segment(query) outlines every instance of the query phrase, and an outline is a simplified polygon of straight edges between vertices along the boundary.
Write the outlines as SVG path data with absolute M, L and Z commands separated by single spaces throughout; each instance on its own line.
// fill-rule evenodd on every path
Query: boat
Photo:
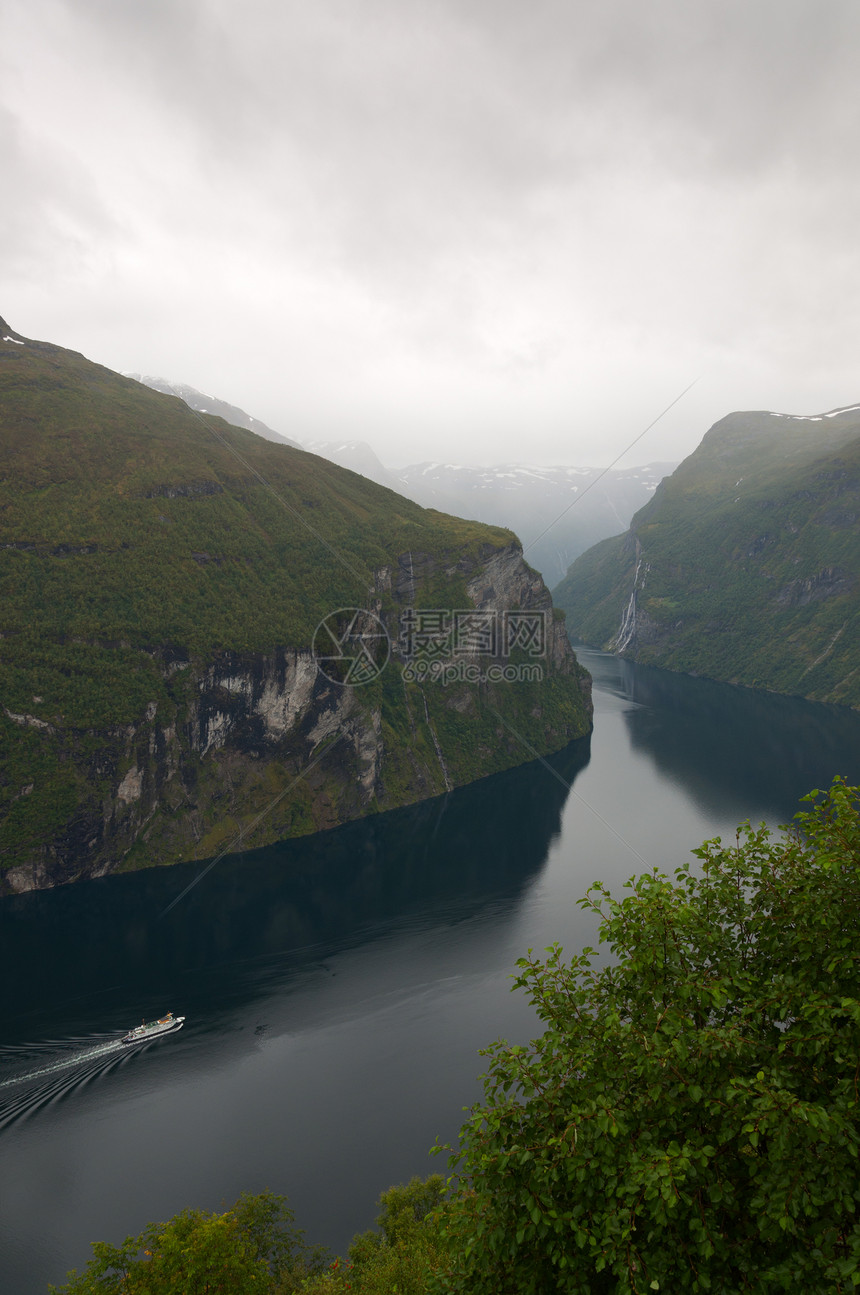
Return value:
M 129 1031 L 121 1040 L 121 1044 L 134 1044 L 144 1042 L 166 1033 L 173 1032 L 181 1028 L 185 1020 L 184 1016 L 176 1017 L 169 1011 L 166 1015 L 152 1022 L 145 1022 Z

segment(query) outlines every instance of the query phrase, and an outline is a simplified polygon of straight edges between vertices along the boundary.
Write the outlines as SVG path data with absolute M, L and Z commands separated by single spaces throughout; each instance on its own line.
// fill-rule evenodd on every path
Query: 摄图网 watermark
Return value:
M 358 686 L 376 679 L 394 655 L 406 682 L 434 681 L 446 685 L 461 683 L 535 682 L 543 679 L 542 661 L 547 649 L 547 613 L 543 610 L 502 609 L 498 610 L 419 608 L 406 607 L 400 612 L 394 639 L 379 615 L 366 609 L 343 608 L 329 614 L 318 624 L 311 647 L 319 670 L 331 681 L 344 686 Z

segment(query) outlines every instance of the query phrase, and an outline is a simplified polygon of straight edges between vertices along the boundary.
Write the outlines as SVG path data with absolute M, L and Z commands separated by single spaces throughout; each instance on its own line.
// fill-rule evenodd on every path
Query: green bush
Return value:
M 630 882 L 630 895 L 617 901 L 598 883 L 582 903 L 602 917 L 603 962 L 591 948 L 565 963 L 559 947 L 520 960 L 515 988 L 527 990 L 546 1029 L 529 1046 L 492 1045 L 483 1103 L 472 1110 L 452 1161 L 461 1185 L 450 1197 L 439 1175 L 383 1192 L 377 1230 L 356 1236 L 345 1262 L 306 1245 L 281 1196 L 243 1197 L 221 1216 L 189 1210 L 115 1247 L 97 1243 L 93 1260 L 55 1295 L 203 1295 L 211 1291 L 281 1295 L 550 1295 L 645 1295 L 651 1291 L 826 1295 L 860 1287 L 860 790 L 837 778 L 828 792 L 810 792 L 811 807 L 781 836 L 746 825 L 731 845 L 709 840 L 696 851 L 701 867 L 681 866 L 673 879 L 655 870 Z
M 558 947 L 521 960 L 516 986 L 528 991 L 546 1031 L 527 1047 L 493 1044 L 483 1103 L 472 1111 L 453 1162 L 467 1186 L 453 1201 L 444 1225 L 452 1269 L 441 1288 L 471 1295 L 545 1295 L 549 1292 L 705 1292 L 848 1291 L 860 1284 L 860 1207 L 858 1071 L 860 1052 L 860 792 L 838 780 L 784 838 L 746 827 L 732 846 L 707 841 L 698 851 L 700 876 L 684 865 L 672 880 L 655 870 L 631 882 L 631 894 L 619 902 L 598 884 L 583 903 L 602 917 L 601 936 L 615 960 L 599 969 L 589 948 L 566 964 Z
M 355 1237 L 350 1247 L 348 1260 L 335 1259 L 324 1274 L 308 1280 L 301 1288 L 305 1295 L 334 1295 L 338 1292 L 352 1292 L 356 1295 L 424 1295 L 436 1267 L 443 1259 L 440 1233 L 435 1212 L 442 1204 L 446 1195 L 445 1182 L 439 1174 L 424 1180 L 414 1176 L 408 1185 L 391 1187 L 380 1196 L 381 1212 L 376 1221 L 379 1231 L 368 1231 Z
M 257 1196 L 243 1194 L 232 1208 L 221 1214 L 187 1209 L 165 1223 L 150 1224 L 139 1237 L 128 1237 L 118 1248 L 105 1243 L 93 1243 L 94 1256 L 83 1273 L 70 1272 L 66 1286 L 48 1288 L 57 1295 L 215 1295 L 252 1295 L 253 1291 L 268 1295 L 276 1288 L 280 1293 L 300 1290 L 302 1280 L 322 1269 L 326 1258 L 321 1248 L 307 1246 L 284 1197 L 265 1191 Z

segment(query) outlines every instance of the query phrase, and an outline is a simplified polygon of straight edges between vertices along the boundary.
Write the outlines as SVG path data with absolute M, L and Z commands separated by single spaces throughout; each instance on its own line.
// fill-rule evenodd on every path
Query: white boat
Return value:
M 185 1016 L 175 1017 L 172 1012 L 168 1012 L 164 1017 L 149 1023 L 144 1022 L 139 1026 L 132 1029 L 120 1040 L 124 1044 L 133 1044 L 143 1042 L 169 1032 L 175 1031 L 181 1028 L 185 1020 Z

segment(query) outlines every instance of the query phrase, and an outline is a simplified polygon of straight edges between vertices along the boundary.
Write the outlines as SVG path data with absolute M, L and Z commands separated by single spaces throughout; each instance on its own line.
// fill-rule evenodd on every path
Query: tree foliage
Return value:
M 435 1211 L 442 1205 L 447 1193 L 444 1179 L 438 1174 L 422 1180 L 414 1176 L 408 1184 L 389 1188 L 380 1197 L 381 1211 L 376 1220 L 378 1230 L 370 1230 L 356 1236 L 350 1246 L 347 1261 L 336 1259 L 323 1274 L 310 1280 L 301 1288 L 305 1295 L 335 1295 L 339 1292 L 348 1292 L 352 1295 L 424 1295 L 436 1267 L 445 1260 Z
M 492 1045 L 483 1103 L 472 1110 L 454 1159 L 461 1187 L 449 1198 L 439 1176 L 383 1192 L 377 1231 L 356 1236 L 347 1259 L 326 1264 L 321 1253 L 306 1247 L 281 1196 L 244 1197 L 221 1216 L 189 1210 L 116 1247 L 96 1244 L 94 1260 L 56 1295 L 205 1295 L 210 1292 L 323 1295 L 441 1295 L 646 1295 L 649 1291 L 821 1295 L 860 1287 L 860 790 L 838 778 L 828 792 L 810 793 L 811 806 L 780 836 L 746 826 L 730 846 L 714 839 L 695 851 L 701 866 L 684 865 L 672 878 L 655 870 L 633 881 L 620 901 L 597 884 L 582 903 L 601 916 L 602 961 L 591 948 L 566 963 L 558 946 L 520 960 L 515 988 L 527 990 L 546 1028 L 529 1046 Z
M 672 879 L 656 870 L 631 882 L 629 896 L 617 901 L 599 884 L 582 903 L 602 917 L 601 935 L 614 961 L 598 966 L 591 948 L 565 963 L 560 947 L 520 960 L 515 987 L 528 991 L 546 1030 L 527 1047 L 492 1045 L 483 1104 L 474 1108 L 453 1161 L 464 1185 L 444 1219 L 452 1271 L 443 1288 L 475 1295 L 546 1295 L 550 1292 L 836 1292 L 860 1286 L 860 1174 L 858 1168 L 860 1053 L 860 792 L 837 779 L 828 793 L 811 792 L 812 806 L 784 836 L 746 827 L 732 846 L 709 840 L 697 852 L 702 867 L 683 866 Z
M 83 1273 L 69 1272 L 67 1285 L 48 1288 L 57 1295 L 216 1295 L 254 1295 L 270 1295 L 276 1282 L 279 1293 L 297 1291 L 305 1279 L 322 1268 L 325 1254 L 319 1247 L 307 1247 L 283 1196 L 266 1191 L 257 1195 L 243 1194 L 232 1208 L 221 1214 L 188 1208 L 165 1223 L 151 1223 L 139 1237 L 128 1237 L 120 1246 L 94 1242 L 94 1254 Z

